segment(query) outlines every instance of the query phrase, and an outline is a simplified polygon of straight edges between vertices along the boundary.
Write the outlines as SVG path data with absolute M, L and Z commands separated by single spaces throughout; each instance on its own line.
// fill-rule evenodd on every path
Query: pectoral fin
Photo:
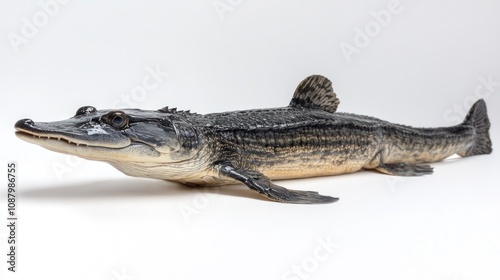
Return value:
M 415 164 L 399 163 L 387 164 L 383 163 L 374 169 L 386 174 L 401 176 L 417 176 L 428 175 L 433 173 L 433 169 L 430 165 L 420 164 Z
M 219 165 L 219 171 L 221 175 L 228 177 L 243 183 L 251 189 L 267 197 L 272 200 L 285 203 L 306 204 L 316 204 L 331 203 L 337 201 L 338 198 L 328 196 L 324 196 L 312 191 L 304 191 L 290 190 L 274 184 L 264 175 L 258 172 L 250 170 L 238 169 L 228 164 Z

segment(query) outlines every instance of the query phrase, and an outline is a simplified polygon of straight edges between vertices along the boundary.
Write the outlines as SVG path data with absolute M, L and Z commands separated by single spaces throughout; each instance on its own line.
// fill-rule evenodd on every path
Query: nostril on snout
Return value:
M 15 128 L 24 127 L 22 126 L 30 125 L 34 125 L 34 122 L 30 119 L 22 119 L 18 121 L 15 124 Z

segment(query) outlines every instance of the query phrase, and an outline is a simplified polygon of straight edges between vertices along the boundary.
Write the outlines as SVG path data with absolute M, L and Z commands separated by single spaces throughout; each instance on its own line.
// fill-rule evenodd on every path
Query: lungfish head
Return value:
M 89 105 L 78 109 L 74 117 L 63 121 L 47 122 L 35 122 L 30 119 L 22 119 L 15 124 L 16 134 L 21 139 L 41 146 L 50 150 L 77 156 L 88 159 L 110 162 L 151 163 L 164 163 L 184 161 L 193 157 L 201 147 L 203 141 L 195 129 L 183 120 L 182 114 L 174 114 L 168 111 L 151 111 L 134 109 L 112 110 L 97 110 Z

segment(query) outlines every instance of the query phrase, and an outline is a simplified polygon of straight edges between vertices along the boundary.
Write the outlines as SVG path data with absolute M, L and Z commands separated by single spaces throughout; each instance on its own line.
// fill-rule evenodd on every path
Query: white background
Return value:
M 288 205 L 266 201 L 240 185 L 214 190 L 197 190 L 173 183 L 128 177 L 104 163 L 79 160 L 23 142 L 14 136 L 13 124 L 19 119 L 28 117 L 40 122 L 70 118 L 83 104 L 99 108 L 124 107 L 157 109 L 167 105 L 204 113 L 230 110 L 285 106 L 298 83 L 309 74 L 322 74 L 330 78 L 341 101 L 339 111 L 364 114 L 413 126 L 449 126 L 459 123 L 475 98 L 485 97 L 492 123 L 491 134 L 495 148 L 499 144 L 500 74 L 500 5 L 498 1 L 402 1 L 381 26 L 372 15 L 388 9 L 389 1 L 239 1 L 235 0 L 149 1 L 74 1 L 53 6 L 49 17 L 42 6 L 49 1 L 2 1 L 0 5 L 0 103 L 1 158 L 5 174 L 7 160 L 18 161 L 18 273 L 6 271 L 7 240 L 5 190 L 0 205 L 0 279 L 135 279 L 401 279 L 456 280 L 500 278 L 500 198 L 498 149 L 492 155 L 450 160 L 434 164 L 434 175 L 416 178 L 400 178 L 369 172 L 331 177 L 284 181 L 279 184 L 292 189 L 307 189 L 342 198 L 337 203 L 326 205 Z M 155 68 L 170 75 L 160 77 L 154 87 L 138 95 L 143 79 Z M 369 27 L 369 41 L 354 40 L 365 27 Z M 340 45 L 358 47 L 356 53 L 346 57 Z M 321 245 L 328 240 L 334 244 L 327 250 Z M 481 80 L 495 81 L 488 89 Z

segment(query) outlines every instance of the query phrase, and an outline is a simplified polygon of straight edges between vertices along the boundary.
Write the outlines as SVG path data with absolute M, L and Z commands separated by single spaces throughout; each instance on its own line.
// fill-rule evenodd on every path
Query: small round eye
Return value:
M 76 113 L 75 116 L 79 116 L 88 114 L 93 113 L 97 111 L 95 107 L 89 106 L 86 106 L 79 108 Z
M 104 118 L 104 121 L 115 128 L 120 129 L 124 128 L 128 125 L 129 121 L 128 117 L 124 112 L 118 111 L 108 113 Z

